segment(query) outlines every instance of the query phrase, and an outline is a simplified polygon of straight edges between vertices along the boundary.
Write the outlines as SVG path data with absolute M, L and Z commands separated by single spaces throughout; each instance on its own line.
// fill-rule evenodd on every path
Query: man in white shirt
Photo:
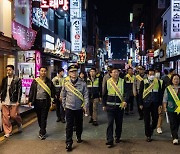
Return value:
M 19 108 L 22 92 L 22 84 L 21 79 L 14 75 L 14 66 L 12 65 L 8 65 L 6 66 L 7 72 L 7 76 L 2 80 L 2 84 L 0 92 L 1 96 L 2 110 L 2 115 L 3 127 L 5 135 L 4 136 L 8 138 L 11 134 L 12 132 L 12 125 L 10 121 L 10 119 L 12 119 L 16 121 L 18 126 L 18 131 L 21 132 L 22 130 L 22 120 L 19 113 Z

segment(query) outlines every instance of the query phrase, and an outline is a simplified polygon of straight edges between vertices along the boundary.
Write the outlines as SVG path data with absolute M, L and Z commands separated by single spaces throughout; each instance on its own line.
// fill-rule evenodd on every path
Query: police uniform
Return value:
M 142 81 L 141 81 L 140 85 L 139 94 L 140 101 L 140 105 L 143 105 L 144 115 L 145 130 L 145 134 L 147 138 L 148 143 L 149 142 L 151 141 L 151 137 L 153 133 L 153 130 L 156 128 L 158 120 L 158 108 L 161 104 L 162 105 L 161 99 L 162 97 L 160 81 L 157 79 L 156 78 L 152 81 L 147 78 Z M 150 123 L 151 121 L 151 117 L 152 119 L 152 123 Z M 151 86 L 152 88 L 149 87 Z
M 143 118 L 143 109 L 140 109 L 139 105 L 140 107 L 139 98 L 139 94 L 140 84 L 142 80 L 146 77 L 144 73 L 144 75 L 138 74 L 135 76 L 135 79 L 133 85 L 133 93 L 136 99 L 137 105 L 139 116 L 140 117 L 139 120 L 142 120 Z M 142 66 L 138 66 L 138 69 L 142 69 L 144 70 L 146 69 Z
M 62 77 L 57 76 L 53 78 L 52 81 L 54 85 L 56 90 L 56 94 L 57 98 L 55 99 L 56 107 L 56 112 L 57 118 L 58 116 L 57 122 L 62 121 L 62 123 L 65 123 L 65 112 L 63 107 L 62 104 L 61 100 L 58 98 L 60 98 L 60 94 L 64 80 L 64 78 Z
M 96 126 L 98 125 L 97 120 L 97 114 L 99 99 L 101 96 L 101 83 L 99 78 L 97 77 L 96 76 L 93 80 L 90 76 L 88 79 L 87 77 L 87 84 L 89 95 L 89 114 L 91 118 L 89 122 L 90 123 L 94 123 L 92 124 Z
M 133 110 L 134 102 L 133 104 L 134 100 L 133 89 L 133 85 L 135 77 L 134 75 L 132 76 L 131 77 L 128 73 L 124 78 L 125 84 L 125 92 L 127 100 L 127 103 L 126 114 L 129 114 L 129 110 L 131 113 Z
M 109 79 L 108 79 L 104 88 L 104 93 L 102 98 L 103 102 L 102 102 L 104 107 L 106 107 L 107 114 L 108 118 L 108 124 L 106 136 L 107 138 L 107 145 L 113 145 L 114 140 L 113 133 L 114 129 L 113 131 L 114 120 L 115 120 L 116 128 L 115 134 L 116 142 L 117 143 L 121 142 L 120 141 L 122 129 L 123 118 L 124 108 L 121 107 L 122 103 L 125 99 L 124 94 L 124 79 L 119 78 L 116 84 L 114 81 L 114 83 L 118 89 L 121 94 L 122 98 L 120 99 L 118 95 L 116 90 L 113 88 L 112 83 L 112 78 L 111 78 Z M 121 100 L 122 99 L 124 100 Z
M 73 139 L 72 141 L 73 131 L 74 122 L 76 126 L 76 131 L 77 141 L 78 143 L 82 142 L 81 137 L 82 132 L 83 128 L 83 108 L 87 109 L 88 107 L 88 102 L 89 100 L 88 95 L 88 91 L 87 86 L 85 82 L 78 78 L 75 80 L 73 81 L 70 77 L 70 80 L 65 83 L 64 84 L 61 91 L 61 95 L 63 107 L 65 108 L 66 122 L 66 149 L 69 151 L 73 150 L 72 149 Z M 69 72 L 78 70 L 77 66 L 73 65 L 72 65 L 68 67 L 68 70 Z

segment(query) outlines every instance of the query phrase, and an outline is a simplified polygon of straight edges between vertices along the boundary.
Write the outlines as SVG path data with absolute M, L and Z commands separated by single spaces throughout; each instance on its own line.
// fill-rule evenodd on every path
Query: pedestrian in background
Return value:
M 127 101 L 127 107 L 125 111 L 125 114 L 128 115 L 129 115 L 129 113 L 133 114 L 134 102 L 133 88 L 133 84 L 135 79 L 135 76 L 133 74 L 133 68 L 129 67 L 127 70 L 127 73 L 125 77 L 124 76 L 125 86 L 125 93 Z
M 163 103 L 164 111 L 168 113 L 168 115 L 170 123 L 170 128 L 172 136 L 174 146 L 175 145 L 177 145 L 179 143 L 178 138 L 178 131 L 180 124 L 180 75 L 176 74 L 173 74 L 171 77 L 170 84 L 165 90 L 165 91 L 163 99 Z
M 79 74 L 79 79 L 80 77 L 83 81 L 87 82 L 87 73 L 85 71 L 81 71 Z
M 58 75 L 53 78 L 52 81 L 55 87 L 56 93 L 55 103 L 56 105 L 56 112 L 57 118 L 56 122 L 60 122 L 61 121 L 63 123 L 65 123 L 65 113 L 64 109 L 62 105 L 62 100 L 60 98 L 60 94 L 64 80 L 64 69 L 62 68 L 61 67 L 58 71 Z
M 22 132 L 22 120 L 19 113 L 19 107 L 21 103 L 22 89 L 22 83 L 21 79 L 14 75 L 14 66 L 12 65 L 7 65 L 6 68 L 7 72 L 7 76 L 2 80 L 2 84 L 0 92 L 1 96 L 2 110 L 2 117 L 3 127 L 5 135 L 4 135 L 7 139 L 12 133 L 12 125 L 10 121 L 10 119 L 12 119 L 16 121 L 18 126 L 18 131 L 21 132 Z
M 158 111 L 158 115 L 159 115 L 158 119 L 157 128 L 157 132 L 158 134 L 162 134 L 162 126 L 164 114 L 164 111 L 162 107 L 160 106 L 159 105 Z M 162 102 L 165 88 L 165 84 L 163 80 L 161 78 L 161 74 L 160 70 L 156 69 L 158 70 L 155 70 L 155 78 L 157 78 L 160 82 L 161 87 L 162 91 L 161 89 L 162 96 L 160 100 L 160 102 Z
M 46 130 L 48 113 L 51 105 L 52 105 L 53 100 L 55 97 L 55 88 L 52 82 L 47 76 L 47 71 L 48 71 L 47 67 L 40 67 L 39 72 L 40 70 L 40 75 L 38 78 L 34 79 L 31 85 L 29 96 L 29 106 L 34 105 L 35 111 L 37 115 L 39 127 L 40 127 L 39 135 L 38 137 L 42 140 L 46 139 Z
M 137 105 L 139 116 L 139 120 L 143 120 L 143 109 L 140 109 L 140 100 L 139 96 L 140 97 L 139 93 L 140 85 L 141 81 L 146 78 L 145 71 L 145 67 L 143 66 L 138 66 L 138 70 L 137 71 L 138 73 L 135 77 L 135 79 L 133 85 L 133 93 L 137 103 Z
M 96 68 L 91 68 L 89 73 L 89 77 L 87 79 L 87 86 L 89 94 L 89 111 L 90 119 L 89 123 L 91 123 L 95 126 L 98 126 L 98 120 L 97 122 L 98 116 L 98 105 L 101 99 L 102 95 L 102 85 L 101 87 L 102 83 L 99 81 L 101 81 L 99 77 L 96 77 Z

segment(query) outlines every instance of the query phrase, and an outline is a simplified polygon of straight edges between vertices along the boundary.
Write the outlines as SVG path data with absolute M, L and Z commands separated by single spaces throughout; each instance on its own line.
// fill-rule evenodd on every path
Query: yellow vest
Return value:
M 107 85 L 108 95 L 111 96 L 117 96 L 117 94 L 115 93 L 117 93 L 111 85 L 110 83 L 110 79 L 107 80 Z M 117 85 L 117 86 L 119 89 L 122 95 L 124 94 L 124 79 L 119 78 Z
M 87 86 L 88 88 L 93 87 L 99 87 L 99 78 L 95 78 L 94 82 L 88 78 L 87 81 Z

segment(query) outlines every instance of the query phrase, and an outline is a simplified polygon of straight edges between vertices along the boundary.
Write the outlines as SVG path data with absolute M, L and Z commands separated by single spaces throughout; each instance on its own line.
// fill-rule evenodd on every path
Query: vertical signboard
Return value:
M 27 0 L 16 0 L 14 1 L 15 15 L 15 21 L 24 26 L 28 28 L 31 28 L 31 1 Z
M 74 52 L 80 52 L 82 49 L 82 19 L 75 18 L 77 19 L 72 19 L 71 22 L 71 45 L 72 43 L 71 50 Z
M 171 0 L 171 37 L 172 39 L 176 39 L 180 38 L 180 0 Z
M 82 1 L 80 0 L 71 0 L 70 3 L 70 13 L 71 29 L 71 51 L 74 52 L 80 52 L 82 49 L 82 14 L 81 5 Z
M 171 16 L 171 12 L 169 8 L 164 14 L 163 17 L 163 44 L 167 43 L 166 44 L 170 41 L 170 29 L 171 21 L 170 20 Z

